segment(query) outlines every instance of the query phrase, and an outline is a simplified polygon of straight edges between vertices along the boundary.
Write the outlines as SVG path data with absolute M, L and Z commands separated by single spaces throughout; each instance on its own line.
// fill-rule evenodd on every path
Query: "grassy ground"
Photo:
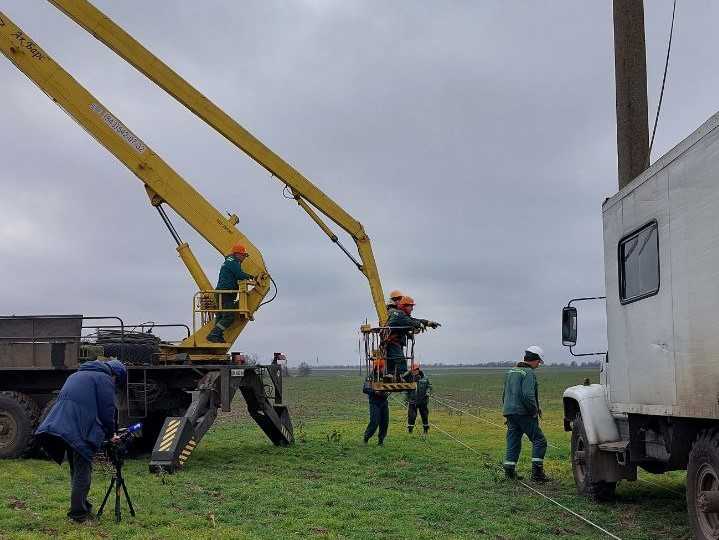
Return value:
M 482 420 L 434 404 L 430 419 L 436 426 L 427 440 L 405 433 L 406 413 L 399 399 L 392 402 L 390 432 L 384 448 L 362 444 L 361 437 L 367 418 L 367 400 L 360 392 L 361 380 L 355 372 L 317 372 L 308 377 L 287 379 L 285 391 L 293 414 L 297 443 L 291 448 L 273 448 L 236 404 L 236 411 L 223 416 L 204 439 L 181 474 L 159 477 L 148 474 L 146 460 L 133 460 L 126 465 L 127 482 L 138 513 L 135 519 L 126 514 L 118 526 L 105 516 L 100 524 L 78 526 L 68 523 L 65 513 L 68 502 L 68 469 L 45 461 L 25 460 L 0 462 L 0 539 L 11 538 L 423 538 L 601 538 L 605 536 L 521 486 L 503 481 L 499 465 L 503 456 L 504 432 L 498 407 L 501 393 L 502 370 L 437 370 L 430 374 L 437 396 L 458 404 Z M 687 538 L 683 474 L 654 476 L 640 471 L 640 482 L 619 484 L 617 502 L 598 506 L 575 494 L 568 457 L 569 437 L 562 429 L 561 389 L 596 375 L 593 371 L 543 369 L 538 372 L 544 412 L 543 427 L 551 445 L 545 467 L 556 480 L 540 490 L 624 539 Z M 90 498 L 98 503 L 110 478 L 107 471 L 97 467 Z M 527 473 L 530 466 L 526 443 L 519 469 Z M 466 443 L 472 451 L 442 433 L 440 429 Z

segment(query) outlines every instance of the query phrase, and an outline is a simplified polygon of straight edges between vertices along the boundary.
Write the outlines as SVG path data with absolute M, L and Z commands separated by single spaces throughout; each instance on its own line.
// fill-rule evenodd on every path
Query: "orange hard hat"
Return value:
M 231 252 L 234 254 L 247 254 L 247 252 L 246 248 L 244 244 L 238 243 L 233 246 Z
M 397 299 L 403 297 L 404 295 L 401 291 L 397 290 L 391 290 L 389 294 L 389 298 L 395 300 L 393 299 Z
M 403 296 L 399 302 L 400 305 L 409 305 L 414 306 L 415 302 L 413 298 L 409 296 Z

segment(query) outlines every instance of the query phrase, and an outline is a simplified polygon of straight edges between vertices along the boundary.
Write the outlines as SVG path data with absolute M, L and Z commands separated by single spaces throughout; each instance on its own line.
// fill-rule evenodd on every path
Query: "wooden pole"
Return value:
M 649 166 L 649 146 L 646 57 L 643 0 L 613 0 L 614 38 L 616 90 L 617 142 L 618 164 L 618 182 L 620 190 Z

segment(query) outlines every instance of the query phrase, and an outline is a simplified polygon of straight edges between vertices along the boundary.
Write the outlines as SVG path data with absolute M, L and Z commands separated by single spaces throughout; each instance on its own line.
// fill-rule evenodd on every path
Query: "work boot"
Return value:
M 544 483 L 550 481 L 550 478 L 547 477 L 544 471 L 543 464 L 539 462 L 533 462 L 532 467 L 531 480 L 535 482 Z
M 430 426 L 428 425 L 424 425 L 423 428 L 423 432 L 426 436 L 428 434 Z
M 407 428 L 408 433 L 410 433 L 410 435 L 413 431 L 414 426 L 412 425 L 408 425 Z
M 510 480 L 517 480 L 518 478 L 515 467 L 513 466 L 505 466 L 507 465 L 503 466 L 505 474 L 505 477 Z
M 384 446 L 384 444 L 383 439 L 379 439 L 381 440 L 378 440 L 378 446 Z

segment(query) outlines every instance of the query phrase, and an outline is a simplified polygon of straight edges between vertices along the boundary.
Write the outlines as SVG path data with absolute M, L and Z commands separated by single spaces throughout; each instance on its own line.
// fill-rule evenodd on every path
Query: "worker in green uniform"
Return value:
M 407 429 L 409 433 L 412 433 L 414 428 L 418 410 L 421 416 L 423 427 L 423 434 L 427 434 L 430 428 L 428 403 L 432 387 L 430 380 L 426 378 L 423 372 L 420 368 L 419 364 L 412 364 L 411 371 L 408 381 L 416 383 L 416 389 L 408 392 L 406 396 L 408 407 L 408 414 Z
M 216 288 L 218 290 L 238 290 L 238 281 L 250 279 L 255 277 L 243 271 L 241 267 L 242 262 L 249 256 L 245 247 L 242 243 L 234 245 L 230 254 L 225 259 L 221 267 Z M 214 343 L 225 343 L 224 332 L 233 322 L 235 318 L 235 313 L 231 311 L 222 311 L 217 313 L 214 327 L 207 337 L 207 340 Z M 238 293 L 218 293 L 218 304 L 224 310 L 236 309 L 237 305 L 236 297 Z
M 543 462 L 547 447 L 547 442 L 539 424 L 541 413 L 539 402 L 538 385 L 534 371 L 543 361 L 543 352 L 541 348 L 533 345 L 527 348 L 524 354 L 524 360 L 506 373 L 504 384 L 502 412 L 506 419 L 507 431 L 506 440 L 507 444 L 506 457 L 503 465 L 506 476 L 510 479 L 517 479 L 516 465 L 521 452 L 522 438 L 525 434 L 532 443 L 532 467 L 531 480 L 539 482 L 545 482 L 549 480 L 544 471 Z
M 418 319 L 411 316 L 415 303 L 411 297 L 403 296 L 398 303 L 398 308 L 390 310 L 387 324 L 389 332 L 384 342 L 387 360 L 387 374 L 399 382 L 407 373 L 407 358 L 404 352 L 404 348 L 407 344 L 408 336 L 413 333 L 422 331 L 426 328 L 436 328 L 441 326 L 439 323 L 425 319 Z

